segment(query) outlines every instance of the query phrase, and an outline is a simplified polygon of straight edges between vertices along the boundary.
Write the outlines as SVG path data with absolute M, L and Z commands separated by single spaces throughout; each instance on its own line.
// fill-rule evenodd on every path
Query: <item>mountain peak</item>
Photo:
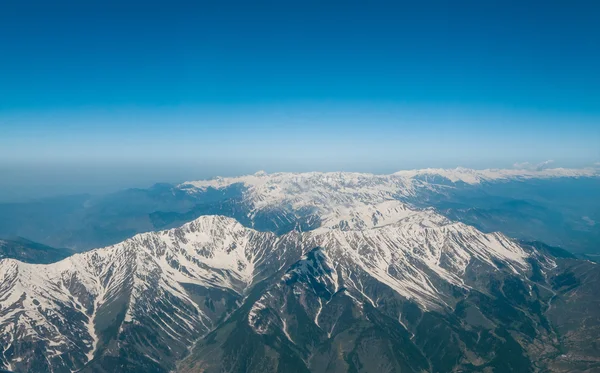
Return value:
M 236 219 L 229 217 L 221 215 L 203 215 L 190 222 L 185 224 L 181 227 L 176 229 L 195 231 L 202 231 L 211 232 L 216 229 L 234 231 L 240 230 L 247 229 L 236 220 Z

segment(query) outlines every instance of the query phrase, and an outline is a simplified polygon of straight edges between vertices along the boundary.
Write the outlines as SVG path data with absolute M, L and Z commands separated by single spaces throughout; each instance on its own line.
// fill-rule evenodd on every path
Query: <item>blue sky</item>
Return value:
M 554 160 L 560 165 L 588 165 L 600 160 L 600 27 L 597 21 L 600 3 L 592 1 L 489 1 L 359 2 L 351 1 L 217 2 L 132 2 L 96 1 L 18 2 L 3 4 L 0 19 L 0 167 L 8 172 L 10 185 L 53 183 L 57 190 L 66 182 L 90 180 L 85 188 L 98 185 L 98 174 L 107 188 L 252 171 L 348 170 L 382 172 L 415 167 L 507 167 L 516 162 Z

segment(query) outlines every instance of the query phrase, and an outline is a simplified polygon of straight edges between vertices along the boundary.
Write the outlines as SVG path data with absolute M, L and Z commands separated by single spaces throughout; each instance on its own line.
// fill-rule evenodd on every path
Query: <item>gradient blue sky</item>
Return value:
M 510 167 L 514 162 L 555 160 L 557 165 L 580 166 L 600 162 L 600 3 L 595 1 L 334 1 L 206 2 L 58 1 L 2 3 L 0 14 L 0 170 L 4 171 L 0 192 L 13 193 L 44 188 L 53 192 L 112 188 L 257 171 L 348 170 L 382 172 L 419 167 Z

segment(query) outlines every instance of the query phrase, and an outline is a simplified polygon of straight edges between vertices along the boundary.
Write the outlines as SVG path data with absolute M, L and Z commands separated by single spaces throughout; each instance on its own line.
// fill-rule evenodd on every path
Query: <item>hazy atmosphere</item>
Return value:
M 535 3 L 466 1 L 463 8 L 440 1 L 435 8 L 427 4 L 376 2 L 367 6 L 348 1 L 344 6 L 263 2 L 256 4 L 232 3 L 229 7 L 181 2 L 168 6 L 154 2 L 72 2 L 32 5 L 27 2 L 6 3 L 0 13 L 0 131 L 0 170 L 12 177 L 0 179 L 0 189 L 13 199 L 60 193 L 105 191 L 131 186 L 147 186 L 156 181 L 175 182 L 204 177 L 268 171 L 340 170 L 385 173 L 403 169 L 434 167 L 511 168 L 513 163 L 555 161 L 554 166 L 589 167 L 600 160 L 600 52 L 596 2 L 577 1 L 564 8 L 554 1 L 537 7 Z

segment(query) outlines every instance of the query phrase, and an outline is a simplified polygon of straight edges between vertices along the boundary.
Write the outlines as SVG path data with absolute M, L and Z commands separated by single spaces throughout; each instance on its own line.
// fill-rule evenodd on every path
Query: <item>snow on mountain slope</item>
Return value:
M 434 215 L 418 217 L 414 215 L 395 224 L 380 228 L 356 231 L 346 231 L 319 229 L 310 233 L 322 246 L 309 251 L 257 299 L 236 328 L 242 329 L 241 322 L 247 323 L 257 338 L 236 334 L 227 338 L 225 327 L 208 343 L 202 344 L 186 362 L 190 373 L 200 366 L 207 372 L 218 372 L 222 366 L 231 371 L 243 371 L 228 349 L 233 339 L 246 338 L 256 344 L 264 343 L 269 354 L 273 349 L 280 354 L 253 371 L 276 371 L 277 362 L 289 357 L 290 349 L 298 359 L 293 366 L 306 366 L 310 372 L 361 371 L 350 367 L 361 367 L 366 373 L 385 366 L 385 371 L 452 371 L 455 365 L 476 363 L 479 367 L 496 355 L 497 351 L 478 350 L 478 333 L 485 333 L 475 324 L 472 330 L 468 316 L 464 322 L 456 317 L 470 300 L 480 301 L 486 317 L 495 320 L 485 308 L 490 292 L 499 287 L 508 292 L 521 279 L 526 279 L 529 271 L 528 254 L 520 247 L 501 235 L 483 235 L 470 227 L 446 221 Z M 214 359 L 206 354 L 220 344 L 213 339 L 221 340 L 224 354 Z M 497 312 L 511 314 L 514 322 L 518 318 L 509 306 L 502 305 Z M 436 357 L 446 355 L 448 350 L 453 350 L 449 359 L 440 364 Z M 422 353 L 434 355 L 429 364 L 423 362 Z M 524 294 L 535 299 L 536 294 L 523 285 Z M 467 351 L 465 359 L 456 359 L 457 351 Z M 405 357 L 394 357 L 393 350 L 406 353 Z M 407 370 L 398 360 L 417 367 Z M 254 348 L 252 356 L 257 356 L 261 348 Z M 459 339 L 463 329 L 466 343 Z M 446 334 L 453 329 L 461 332 L 456 334 Z M 545 339 L 543 328 L 538 339 Z M 390 351 L 384 346 L 393 346 Z
M 481 285 L 488 273 L 513 274 L 520 278 L 530 274 L 529 254 L 513 241 L 498 233 L 485 234 L 470 226 L 449 220 L 430 209 L 418 210 L 401 201 L 424 189 L 434 190 L 453 187 L 454 182 L 472 183 L 533 177 L 564 177 L 594 176 L 593 171 L 560 169 L 536 171 L 487 170 L 479 171 L 457 169 L 409 171 L 388 175 L 346 173 L 264 174 L 186 183 L 178 187 L 192 194 L 210 188 L 221 189 L 243 183 L 242 219 L 247 214 L 252 224 L 263 219 L 292 227 L 281 235 L 246 227 L 234 219 L 222 216 L 203 216 L 176 229 L 139 234 L 118 244 L 76 255 L 52 264 L 27 264 L 11 259 L 0 260 L 0 365 L 17 372 L 38 371 L 69 372 L 99 364 L 104 368 L 133 366 L 144 371 L 164 372 L 173 369 L 176 361 L 186 355 L 191 344 L 224 321 L 246 302 L 250 311 L 245 323 L 257 333 L 270 333 L 269 325 L 279 328 L 293 344 L 296 337 L 283 315 L 266 323 L 261 313 L 281 307 L 272 284 L 302 277 L 302 286 L 316 287 L 329 295 L 309 296 L 307 288 L 298 293 L 299 305 L 319 329 L 326 326 L 321 314 L 335 293 L 343 293 L 344 300 L 361 309 L 364 301 L 378 309 L 383 299 L 393 298 L 416 304 L 423 310 L 442 312 L 453 308 L 462 296 L 473 288 L 483 293 L 490 290 Z M 253 289 L 258 283 L 267 288 L 254 298 Z M 329 336 L 334 332 L 335 323 L 322 330 Z M 310 222 L 307 229 L 297 223 L 301 218 Z
M 279 360 L 286 356 L 288 348 L 293 350 L 310 371 L 325 372 L 324 365 L 344 366 L 337 371 L 350 371 L 345 366 L 354 364 L 355 353 L 364 353 L 361 363 L 370 355 L 375 363 L 369 371 L 384 363 L 388 371 L 405 371 L 405 368 L 395 367 L 384 347 L 399 340 L 386 335 L 388 328 L 400 328 L 402 345 L 395 345 L 394 350 L 409 351 L 415 348 L 417 330 L 412 329 L 420 318 L 427 320 L 422 314 L 453 314 L 461 302 L 475 294 L 488 294 L 490 290 L 486 278 L 501 284 L 503 277 L 526 279 L 530 270 L 527 253 L 519 246 L 500 234 L 484 234 L 471 227 L 449 221 L 431 211 L 423 211 L 381 228 L 345 231 L 324 228 L 305 233 L 304 248 L 312 248 L 253 303 L 244 320 L 260 338 L 255 343 L 262 342 L 281 353 Z M 436 334 L 445 335 L 444 328 L 431 327 L 424 338 L 437 341 Z M 210 362 L 211 357 L 201 357 L 206 350 L 201 346 L 194 359 Z M 423 368 L 407 371 L 451 371 Z M 380 342 L 381 346 L 365 351 L 366 346 L 372 346 Z M 219 371 L 211 368 L 209 362 L 206 372 Z M 238 364 L 230 360 L 228 369 Z M 415 362 L 412 357 L 406 357 L 407 362 Z M 414 304 L 419 305 L 420 311 L 415 311 Z M 363 338 L 365 343 L 353 344 Z M 378 324 L 386 319 L 389 324 Z M 269 343 L 275 339 L 280 343 Z M 189 365 L 193 367 L 193 356 Z M 221 359 L 229 358 L 226 353 Z
M 407 299 L 411 299 L 425 308 L 438 308 L 446 306 L 445 286 L 449 285 L 467 289 L 470 285 L 464 278 L 467 267 L 475 261 L 482 263 L 492 269 L 498 269 L 498 262 L 515 273 L 525 273 L 529 267 L 526 261 L 528 255 L 522 248 L 506 237 L 500 234 L 484 234 L 472 227 L 450 221 L 435 212 L 427 210 L 416 212 L 394 223 L 379 228 L 343 231 L 338 229 L 320 228 L 304 234 L 302 244 L 305 252 L 316 247 L 320 248 L 335 270 L 336 276 L 336 288 L 343 287 L 355 295 L 365 297 L 375 305 L 376 299 L 368 295 L 364 283 L 373 278 Z M 440 288 L 435 284 L 443 284 Z
M 392 175 L 400 176 L 412 179 L 416 177 L 439 176 L 447 179 L 454 183 L 459 182 L 463 182 L 469 184 L 478 184 L 485 181 L 499 181 L 519 179 L 533 179 L 538 178 L 540 179 L 566 177 L 591 177 L 600 175 L 599 169 L 590 168 L 579 169 L 557 168 L 551 168 L 534 170 L 526 169 L 491 169 L 477 170 L 459 167 L 454 169 L 434 169 L 434 168 L 415 170 L 406 170 L 397 172 Z
M 380 175 L 342 172 L 326 173 L 282 173 L 268 174 L 261 172 L 252 175 L 230 178 L 218 178 L 211 180 L 192 181 L 181 184 L 179 188 L 190 193 L 205 191 L 209 188 L 222 189 L 241 184 L 245 187 L 243 202 L 247 207 L 250 220 L 254 223 L 260 217 L 267 215 L 273 220 L 276 227 L 293 224 L 302 218 L 311 217 L 313 222 L 319 219 L 319 224 L 308 224 L 343 229 L 365 229 L 393 223 L 409 214 L 407 206 L 400 200 L 407 200 L 425 191 L 439 192 L 460 182 L 471 184 L 484 182 L 540 178 L 567 177 L 588 177 L 600 175 L 596 169 L 579 169 L 509 170 L 496 169 L 476 170 L 457 168 L 455 169 L 431 169 L 402 171 L 389 175 Z
M 247 187 L 246 197 L 257 210 L 270 206 L 287 204 L 296 209 L 307 206 L 320 206 L 325 207 L 351 205 L 359 202 L 372 204 L 392 199 L 399 193 L 409 194 L 412 188 L 412 183 L 404 178 L 387 175 L 378 175 L 340 172 L 330 173 L 313 172 L 309 173 L 283 173 L 267 174 L 262 171 L 253 175 L 244 176 L 233 178 L 218 178 L 211 180 L 195 181 L 184 183 L 180 187 L 187 188 L 192 192 L 196 189 L 204 189 L 211 187 L 217 189 L 240 183 Z
M 61 366 L 66 370 L 78 368 L 93 358 L 100 340 L 105 338 L 107 329 L 118 327 L 120 335 L 133 335 L 143 339 L 150 329 L 163 340 L 154 340 L 155 346 L 163 342 L 166 350 L 173 348 L 178 344 L 186 348 L 194 340 L 211 328 L 220 315 L 211 317 L 190 291 L 190 285 L 200 289 L 214 289 L 240 296 L 262 270 L 270 265 L 281 266 L 278 262 L 267 257 L 279 241 L 285 246 L 278 250 L 279 258 L 295 246 L 285 240 L 295 238 L 291 235 L 282 240 L 271 233 L 257 232 L 243 227 L 233 219 L 215 216 L 205 216 L 179 228 L 166 231 L 141 234 L 116 245 L 72 256 L 62 261 L 48 265 L 32 265 L 9 259 L 0 261 L 0 337 L 3 346 L 8 346 L 0 358 L 7 368 L 15 369 L 28 361 L 38 365 L 34 351 L 27 349 L 26 341 L 46 351 L 45 356 L 36 356 L 47 361 L 48 365 Z M 66 352 L 69 361 L 60 361 Z
M 351 294 L 377 304 L 375 280 L 407 299 L 411 299 L 425 308 L 439 308 L 448 305 L 447 286 L 465 288 L 469 286 L 462 277 L 468 265 L 477 261 L 496 269 L 498 262 L 516 272 L 525 271 L 527 253 L 501 234 L 484 234 L 471 227 L 451 222 L 432 211 L 420 211 L 384 202 L 376 210 L 390 211 L 396 221 L 376 228 L 347 230 L 325 227 L 304 233 L 296 231 L 281 236 L 246 228 L 233 219 L 220 216 L 204 216 L 173 230 L 141 234 L 116 245 L 76 255 L 51 265 L 34 265 L 7 259 L 0 262 L 0 337 L 5 348 L 1 360 L 6 367 L 21 371 L 30 369 L 32 363 L 63 367 L 55 372 L 77 369 L 97 357 L 97 351 L 102 350 L 104 354 L 117 354 L 125 348 L 129 355 L 161 362 L 168 369 L 176 358 L 184 355 L 188 345 L 212 328 L 229 308 L 218 314 L 213 303 L 218 301 L 215 291 L 238 302 L 255 283 L 276 273 L 319 246 L 335 271 L 327 282 L 336 289 L 343 287 Z M 36 345 L 45 352 L 37 356 L 23 341 Z M 141 341 L 148 339 L 153 334 L 151 347 Z M 363 215 L 371 215 L 372 209 L 363 210 Z M 172 350 L 168 357 L 160 351 Z
M 244 195 L 244 202 L 248 207 L 250 220 L 254 222 L 260 217 L 265 216 L 274 221 L 276 226 L 283 224 L 293 224 L 303 218 L 319 222 L 317 226 L 341 229 L 365 229 L 392 223 L 412 213 L 410 209 L 397 199 L 412 195 L 416 184 L 423 183 L 391 175 L 377 175 L 354 173 L 305 173 L 301 174 L 283 173 L 269 175 L 263 172 L 257 174 L 235 178 L 219 178 L 212 180 L 185 183 L 179 186 L 191 193 L 205 190 L 210 187 L 219 189 L 242 183 L 246 188 Z

